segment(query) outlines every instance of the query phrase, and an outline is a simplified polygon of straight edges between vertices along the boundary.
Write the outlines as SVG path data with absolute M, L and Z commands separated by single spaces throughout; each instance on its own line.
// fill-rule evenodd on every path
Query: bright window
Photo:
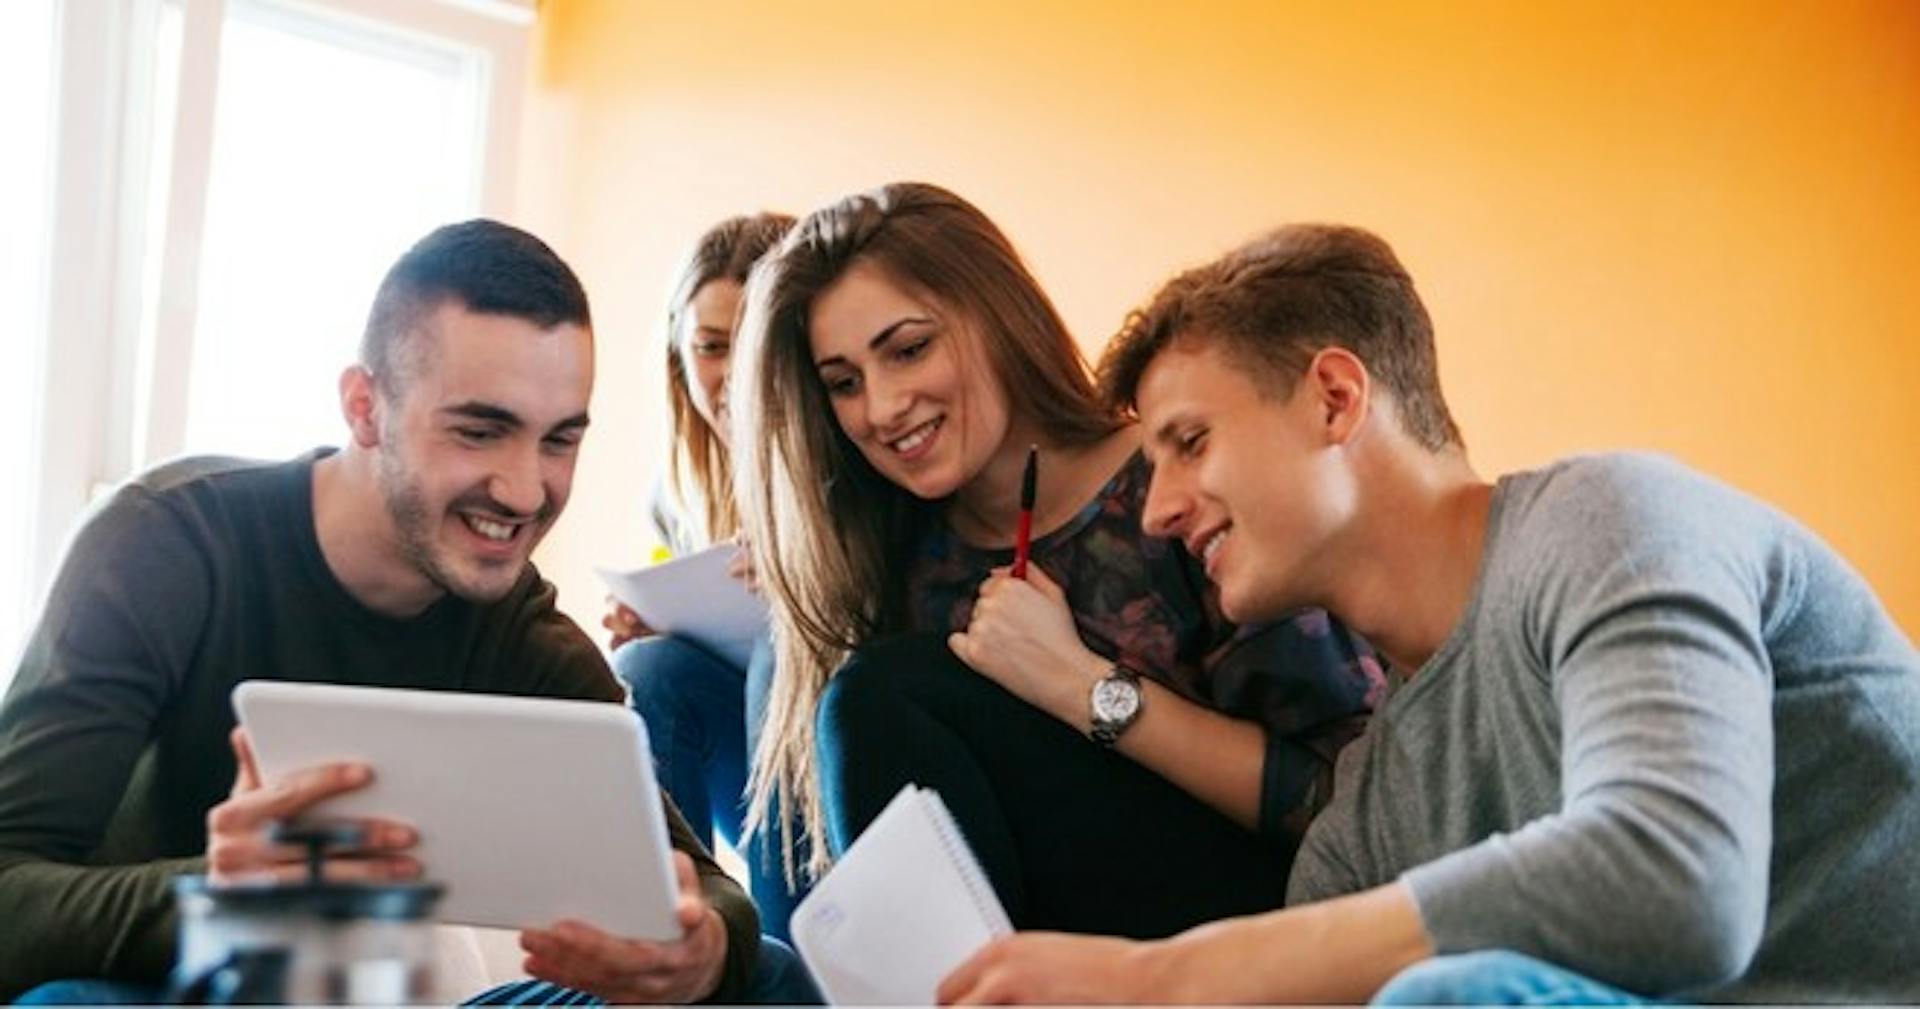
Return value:
M 25 476 L 38 470 L 42 352 L 46 339 L 45 267 L 48 256 L 49 165 L 53 148 L 53 54 L 57 51 L 54 0 L 16 0 L 7 7 L 7 29 L 0 33 L 0 135 L 7 138 L 8 155 L 0 163 L 0 232 L 0 331 L 6 360 L 0 368 L 0 473 L 6 474 L 10 487 L 0 494 L 0 689 L 10 680 L 36 587 L 30 573 L 31 533 L 38 482 Z
M 435 224 L 481 215 L 511 220 L 519 110 L 534 13 L 534 0 L 5 0 L 0 56 L 0 334 L 0 470 L 9 480 L 0 501 L 0 687 L 11 677 L 18 642 L 77 522 L 114 485 L 167 458 L 189 451 L 282 458 L 342 437 L 335 392 L 338 370 L 350 363 L 380 271 Z
M 334 376 L 353 359 L 372 293 L 394 258 L 432 227 L 478 214 L 485 67 L 475 51 L 426 44 L 342 20 L 322 18 L 268 3 L 232 0 L 223 30 L 187 404 L 184 450 L 277 458 L 342 439 Z

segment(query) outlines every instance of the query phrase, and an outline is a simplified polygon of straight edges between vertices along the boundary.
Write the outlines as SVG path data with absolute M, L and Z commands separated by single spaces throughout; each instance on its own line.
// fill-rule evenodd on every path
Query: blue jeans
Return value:
M 746 779 L 745 670 L 686 638 L 662 635 L 629 642 L 613 652 L 612 668 L 629 689 L 629 704 L 646 723 L 657 778 L 697 834 L 710 846 L 737 843 L 742 823 L 742 799 Z
M 165 1002 L 166 992 L 164 986 L 95 979 L 71 979 L 47 982 L 25 992 L 12 1004 L 38 1006 L 75 1005 L 155 1005 Z
M 662 635 L 625 644 L 613 653 L 613 668 L 630 692 L 629 704 L 645 721 L 658 779 L 697 834 L 736 846 L 748 868 L 750 888 L 766 934 L 789 942 L 788 920 L 806 890 L 787 887 L 777 845 L 764 831 L 741 845 L 747 765 L 758 739 L 774 669 L 770 640 L 762 637 L 745 671 L 692 641 L 671 635 Z
M 749 991 L 738 1001 L 742 1004 L 767 1005 L 822 1005 L 824 999 L 798 955 L 782 941 L 762 935 L 760 952 Z M 598 1006 L 606 1004 L 594 996 L 545 982 L 528 979 L 497 986 L 471 998 L 465 1005 L 569 1005 Z
M 1435 957 L 1408 968 L 1391 979 L 1374 997 L 1372 1005 L 1414 1006 L 1455 1005 L 1653 1005 L 1657 1001 L 1619 989 L 1538 959 L 1501 949 Z
M 794 1005 L 817 1005 L 825 1002 L 797 954 L 782 942 L 763 936 L 750 990 L 742 1000 L 745 1004 Z M 155 1005 L 164 1003 L 166 992 L 161 986 L 102 980 L 64 980 L 45 983 L 23 994 L 14 1005 Z M 601 1000 L 587 994 L 540 981 L 522 980 L 490 988 L 468 1001 L 466 1005 L 605 1005 Z

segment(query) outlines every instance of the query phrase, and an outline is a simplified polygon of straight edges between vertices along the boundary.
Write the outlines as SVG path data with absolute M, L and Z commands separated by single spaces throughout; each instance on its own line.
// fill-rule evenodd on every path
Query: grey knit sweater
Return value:
M 1413 890 L 1424 925 L 1440 953 L 1502 948 L 1532 955 L 1636 992 L 1705 1000 L 1914 1002 L 1920 989 L 1920 657 L 1856 573 L 1810 532 L 1764 504 L 1660 457 L 1619 455 L 1579 458 L 1503 479 L 1494 494 L 1481 572 L 1466 614 L 1436 655 L 1396 687 L 1363 738 L 1340 757 L 1333 803 L 1307 836 L 1291 882 L 1292 901 L 1316 900 L 1403 879 Z

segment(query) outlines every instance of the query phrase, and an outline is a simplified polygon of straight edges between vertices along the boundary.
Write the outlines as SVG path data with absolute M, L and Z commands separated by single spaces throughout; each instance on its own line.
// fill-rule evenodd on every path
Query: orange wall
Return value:
M 711 220 L 762 207 L 800 212 L 846 191 L 909 176 L 943 183 L 982 205 L 1016 239 L 1091 353 L 1160 279 L 1275 223 L 1312 218 L 1365 224 L 1390 239 L 1416 276 L 1437 322 L 1444 384 L 1483 475 L 1539 463 L 1572 450 L 1658 447 L 1773 501 L 1819 530 L 1865 572 L 1909 633 L 1920 632 L 1920 418 L 1920 200 L 1920 5 L 1906 0 L 1681 3 L 1218 3 L 1014 2 L 660 3 L 637 0 L 545 0 L 526 135 L 521 216 L 575 261 L 595 298 L 602 357 L 594 424 L 572 510 L 541 557 L 575 615 L 598 622 L 597 561 L 643 556 L 640 500 L 659 457 L 658 310 L 676 254 Z

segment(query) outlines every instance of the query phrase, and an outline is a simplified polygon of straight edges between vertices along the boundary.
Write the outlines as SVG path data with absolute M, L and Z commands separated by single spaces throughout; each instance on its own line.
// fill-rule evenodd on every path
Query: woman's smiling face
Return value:
M 865 262 L 857 262 L 815 298 L 809 317 L 809 340 L 813 361 L 842 430 L 880 474 L 921 499 L 938 500 L 954 494 L 979 475 L 1007 436 L 1011 420 L 1003 389 L 986 366 L 975 335 L 962 319 Z

